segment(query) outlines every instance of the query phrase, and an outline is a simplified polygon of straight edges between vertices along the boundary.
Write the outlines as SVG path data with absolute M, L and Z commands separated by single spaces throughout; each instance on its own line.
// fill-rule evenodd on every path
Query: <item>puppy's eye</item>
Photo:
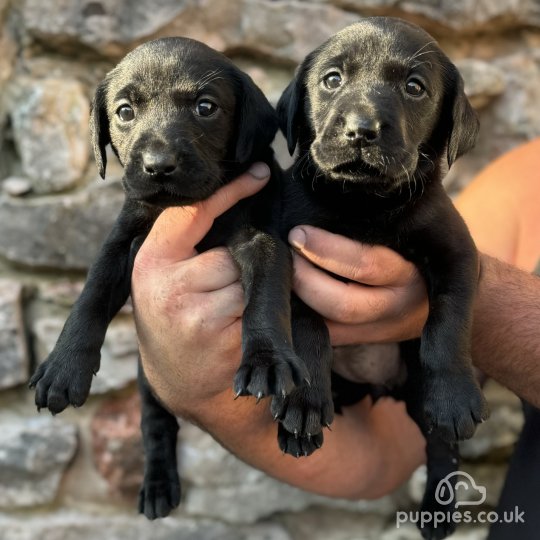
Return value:
M 406 86 L 406 92 L 410 95 L 415 97 L 419 97 L 423 95 L 426 91 L 424 86 L 417 78 L 412 78 L 407 81 Z
M 339 88 L 342 84 L 342 79 L 341 75 L 336 70 L 325 75 L 323 79 L 323 83 L 326 88 L 332 90 Z
M 118 117 L 124 122 L 128 122 L 134 119 L 135 115 L 135 113 L 132 107 L 128 105 L 123 105 L 118 108 L 117 113 Z
M 208 117 L 213 115 L 217 111 L 218 107 L 215 103 L 207 99 L 201 99 L 196 106 L 196 114 L 203 117 Z

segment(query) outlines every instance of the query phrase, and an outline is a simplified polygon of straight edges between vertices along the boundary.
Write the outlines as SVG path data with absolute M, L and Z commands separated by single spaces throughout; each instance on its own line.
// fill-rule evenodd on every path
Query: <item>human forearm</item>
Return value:
M 241 318 L 243 310 L 243 294 L 237 268 L 226 250 L 222 248 L 195 255 L 194 246 L 211 225 L 216 197 L 190 210 L 169 208 L 157 220 L 147 240 L 138 253 L 132 278 L 132 292 L 142 359 L 147 379 L 160 400 L 172 412 L 201 426 L 241 459 L 277 478 L 304 489 L 336 497 L 372 498 L 384 495 L 402 483 L 424 459 L 424 442 L 415 424 L 408 418 L 403 405 L 382 399 L 372 408 L 367 401 L 346 409 L 343 416 L 337 416 L 330 431 L 325 431 L 325 442 L 322 449 L 307 458 L 298 459 L 282 455 L 277 442 L 276 426 L 268 409 L 268 399 L 256 406 L 253 398 L 233 399 L 232 382 L 241 357 Z M 234 202 L 230 190 L 239 186 L 233 182 L 220 190 L 218 201 Z
M 540 304 L 537 300 L 540 296 L 540 278 L 484 254 L 481 262 L 482 268 L 474 315 L 472 350 L 474 364 L 485 373 L 509 388 L 522 398 L 540 407 Z
M 352 407 L 346 408 L 343 415 L 336 415 L 331 431 L 324 431 L 325 440 L 322 448 L 307 458 L 294 458 L 281 452 L 276 442 L 277 424 L 272 421 L 266 400 L 255 406 L 253 398 L 232 400 L 232 391 L 226 391 L 211 402 L 197 408 L 197 416 L 190 418 L 207 430 L 230 451 L 249 464 L 278 479 L 300 488 L 326 496 L 356 499 L 370 499 L 380 497 L 394 490 L 410 476 L 411 472 L 425 460 L 422 437 L 417 427 L 407 415 L 403 404 L 389 399 L 381 399 L 373 406 L 366 400 Z

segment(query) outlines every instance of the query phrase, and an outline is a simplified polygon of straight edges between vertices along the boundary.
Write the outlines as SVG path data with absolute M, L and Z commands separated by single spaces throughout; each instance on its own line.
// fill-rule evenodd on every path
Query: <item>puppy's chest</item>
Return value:
M 337 197 L 331 197 L 326 194 L 319 194 L 300 189 L 288 189 L 285 195 L 283 204 L 282 227 L 282 233 L 285 238 L 289 230 L 295 226 L 304 224 L 321 228 L 333 233 L 342 235 L 364 243 L 385 245 L 401 252 L 407 249 L 409 241 L 408 235 L 409 210 L 401 208 L 397 209 L 391 208 L 370 199 L 363 199 L 355 194 L 350 195 L 344 194 Z

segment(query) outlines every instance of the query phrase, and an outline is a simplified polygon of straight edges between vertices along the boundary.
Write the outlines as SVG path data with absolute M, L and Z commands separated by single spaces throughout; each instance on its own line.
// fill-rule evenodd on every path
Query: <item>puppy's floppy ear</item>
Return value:
M 234 151 L 235 160 L 242 164 L 261 158 L 272 142 L 278 129 L 278 123 L 276 113 L 261 90 L 255 84 L 249 76 L 241 71 L 236 74 L 237 91 L 236 118 L 237 122 L 236 135 L 236 147 Z
M 281 130 L 286 138 L 289 152 L 292 156 L 298 142 L 304 111 L 303 111 L 305 96 L 305 78 L 310 65 L 313 54 L 312 52 L 296 70 L 294 78 L 285 89 L 280 98 L 277 105 L 277 111 Z
M 109 127 L 109 120 L 107 114 L 106 104 L 107 84 L 107 79 L 101 82 L 97 88 L 91 105 L 90 120 L 90 133 L 96 164 L 101 177 L 105 179 L 106 160 L 106 147 L 111 141 Z
M 452 65 L 450 70 L 448 83 L 450 87 L 449 92 L 453 98 L 448 105 L 451 109 L 451 117 L 449 120 L 449 125 L 447 145 L 447 155 L 448 165 L 451 166 L 455 161 L 458 158 L 474 147 L 477 137 L 479 129 L 479 121 L 477 115 L 466 96 L 464 90 L 464 83 L 462 78 L 457 69 Z

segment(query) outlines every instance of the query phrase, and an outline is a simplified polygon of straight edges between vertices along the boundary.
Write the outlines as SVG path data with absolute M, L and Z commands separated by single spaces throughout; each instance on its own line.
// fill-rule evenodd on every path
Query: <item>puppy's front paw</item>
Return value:
M 331 394 L 315 387 L 304 386 L 294 390 L 288 397 L 274 396 L 271 405 L 271 411 L 275 419 L 280 421 L 278 432 L 278 443 L 282 451 L 297 457 L 310 455 L 314 451 L 321 446 L 323 441 L 322 428 L 330 425 L 333 419 L 334 410 Z
M 99 370 L 100 352 L 84 355 L 74 352 L 65 353 L 55 349 L 43 363 L 39 366 L 29 382 L 29 388 L 35 388 L 35 403 L 38 409 L 47 408 L 54 414 L 60 413 L 70 404 L 76 407 L 83 405 L 89 394 L 93 375 Z
M 267 339 L 251 339 L 246 345 L 241 364 L 234 379 L 234 390 L 237 396 L 251 395 L 260 398 L 271 395 L 287 396 L 296 386 L 309 381 L 309 374 L 304 362 L 299 358 L 289 346 L 276 346 Z
M 181 485 L 177 470 L 169 468 L 155 467 L 145 472 L 143 484 L 139 493 L 139 512 L 151 520 L 168 516 L 172 510 L 179 505 L 181 498 Z
M 486 420 L 489 416 L 488 406 L 477 382 L 471 377 L 444 374 L 433 378 L 426 386 L 424 409 L 428 430 L 436 431 L 439 437 L 450 443 L 471 438 L 474 434 L 477 424 Z

